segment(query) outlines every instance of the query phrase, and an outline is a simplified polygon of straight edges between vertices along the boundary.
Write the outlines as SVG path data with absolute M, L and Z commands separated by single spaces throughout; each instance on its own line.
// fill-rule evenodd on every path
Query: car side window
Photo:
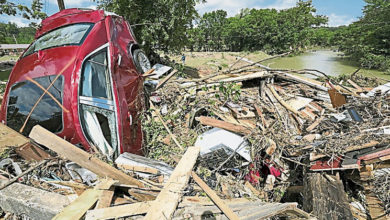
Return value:
M 111 75 L 108 57 L 108 47 L 106 47 L 93 54 L 84 61 L 81 73 L 79 99 L 79 115 L 82 129 L 87 140 L 109 158 L 115 158 L 119 153 L 119 143 L 118 138 L 116 109 L 112 91 Z
M 85 62 L 81 82 L 82 82 L 81 93 L 82 96 L 107 99 L 112 101 L 111 87 L 110 83 L 108 66 L 107 57 L 107 52 L 108 51 L 104 50 L 91 57 Z

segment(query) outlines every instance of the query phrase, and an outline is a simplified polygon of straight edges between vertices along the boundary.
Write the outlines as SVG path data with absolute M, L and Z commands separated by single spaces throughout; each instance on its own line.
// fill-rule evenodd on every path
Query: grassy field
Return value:
M 0 62 L 8 61 L 12 61 L 10 60 L 15 61 L 18 59 L 18 56 L 12 56 L 6 55 L 4 56 L 0 56 Z

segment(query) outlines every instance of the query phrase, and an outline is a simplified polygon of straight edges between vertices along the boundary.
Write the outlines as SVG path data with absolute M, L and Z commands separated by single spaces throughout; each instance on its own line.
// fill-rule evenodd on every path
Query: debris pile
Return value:
M 245 58 L 238 58 L 228 71 L 222 71 L 197 78 L 183 78 L 176 75 L 179 71 L 161 66 L 163 70 L 146 82 L 150 106 L 145 112 L 141 112 L 146 141 L 144 145 L 145 157 L 128 153 L 121 154 L 115 161 L 109 161 L 97 152 L 86 152 L 38 126 L 34 127 L 28 139 L 1 123 L 0 148 L 1 152 L 0 169 L 0 205 L 7 219 L 12 213 L 20 217 L 27 216 L 32 219 L 115 219 L 119 218 L 144 219 L 202 219 L 206 218 L 233 219 L 297 218 L 312 219 L 365 219 L 369 216 L 373 219 L 386 218 L 390 213 L 389 201 L 390 171 L 390 100 L 388 84 L 367 85 L 354 82 L 353 78 L 340 80 L 327 78 L 315 79 L 296 74 L 323 74 L 313 70 L 276 70 Z M 55 202 L 38 199 L 47 197 L 55 198 Z M 29 199 L 22 198 L 24 193 L 29 195 Z

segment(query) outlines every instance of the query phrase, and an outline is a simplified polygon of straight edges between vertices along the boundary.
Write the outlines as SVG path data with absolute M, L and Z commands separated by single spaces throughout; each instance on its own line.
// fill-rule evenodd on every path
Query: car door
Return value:
M 111 71 L 110 48 L 108 43 L 107 43 L 86 56 L 82 64 L 79 88 L 79 114 L 82 130 L 87 140 L 101 152 L 112 159 L 118 156 L 120 152 L 120 141 L 118 135 L 117 108 L 115 102 L 116 102 Z

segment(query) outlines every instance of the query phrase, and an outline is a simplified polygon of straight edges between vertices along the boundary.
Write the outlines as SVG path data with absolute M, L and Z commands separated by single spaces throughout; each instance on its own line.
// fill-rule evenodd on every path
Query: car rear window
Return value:
M 15 130 L 20 131 L 24 124 L 27 117 L 34 106 L 44 92 L 41 88 L 32 82 L 27 80 L 13 84 L 10 90 L 7 111 L 7 125 Z M 46 93 L 34 109 L 22 132 L 22 134 L 27 136 L 33 127 L 38 124 L 55 133 L 62 131 L 63 126 L 62 115 L 62 109 L 54 99 Z M 55 80 L 53 84 L 48 91 L 58 102 L 62 104 L 63 76 L 59 76 L 55 81 L 57 75 L 51 75 L 32 79 L 46 89 Z
M 63 46 L 68 45 L 80 45 L 83 41 L 91 28 L 94 25 L 90 23 L 82 23 L 76 24 L 61 27 L 50 32 L 40 37 L 35 41 L 33 43 L 28 49 L 23 56 L 27 56 L 37 51 L 55 47 Z

